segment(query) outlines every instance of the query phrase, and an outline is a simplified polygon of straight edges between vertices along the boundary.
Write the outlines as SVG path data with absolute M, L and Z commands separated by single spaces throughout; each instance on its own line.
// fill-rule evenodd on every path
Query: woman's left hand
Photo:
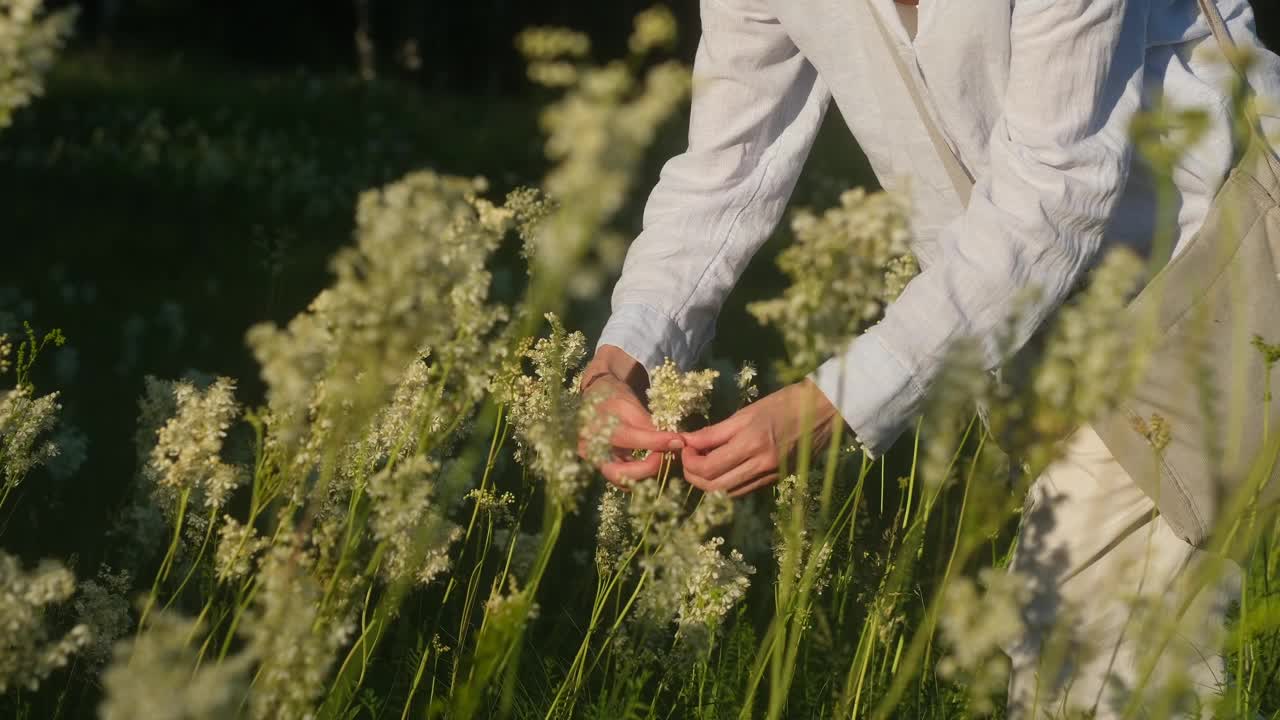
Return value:
M 785 387 L 742 409 L 724 421 L 690 433 L 681 433 L 686 445 L 681 455 L 685 480 L 706 492 L 724 491 L 735 498 L 776 483 L 782 459 L 792 456 L 805 432 L 811 430 L 811 449 L 815 451 L 827 445 L 837 423 L 842 421 L 836 409 L 812 381 L 807 379 Z

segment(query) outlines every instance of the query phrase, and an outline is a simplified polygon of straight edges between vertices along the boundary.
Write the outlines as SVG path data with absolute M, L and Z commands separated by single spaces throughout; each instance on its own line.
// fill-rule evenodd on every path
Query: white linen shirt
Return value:
M 667 162 L 645 208 L 642 231 L 629 249 L 599 344 L 619 346 L 651 371 L 669 357 L 687 369 L 709 345 L 720 308 L 751 258 L 777 226 L 832 97 L 885 188 L 907 193 L 912 209 L 913 250 L 923 267 L 879 322 L 811 375 L 864 445 L 877 454 L 887 448 L 917 412 L 948 351 L 961 337 L 980 340 L 990 367 L 1000 362 L 996 338 L 1008 319 L 1011 302 L 1033 286 L 1041 291 L 1014 331 L 1016 349 L 1061 302 L 1106 246 L 1122 243 L 1149 252 L 1155 211 L 1151 180 L 1134 155 L 1128 127 L 1135 113 L 1161 99 L 1175 108 L 1199 107 L 1211 113 L 1211 132 L 1181 160 L 1174 178 L 1178 192 L 1179 230 L 1174 252 L 1197 230 L 1232 165 L 1233 143 L 1228 121 L 1230 68 L 1207 51 L 1217 47 L 1195 0 L 921 0 L 918 33 L 912 41 L 889 0 L 701 0 L 702 35 L 696 57 L 688 150 Z M 912 68 L 936 122 L 977 184 L 967 207 L 961 205 L 870 13 L 878 13 L 907 65 Z M 1280 58 L 1260 48 L 1247 0 L 1219 0 L 1237 44 L 1259 50 L 1250 80 L 1264 100 L 1280 98 Z M 1265 114 L 1267 132 L 1280 131 L 1280 116 Z

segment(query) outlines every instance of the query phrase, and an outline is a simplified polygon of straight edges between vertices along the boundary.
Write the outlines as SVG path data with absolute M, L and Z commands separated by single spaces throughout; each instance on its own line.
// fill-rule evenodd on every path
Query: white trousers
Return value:
M 1077 717 L 1118 718 L 1137 707 L 1128 717 L 1204 717 L 1225 680 L 1221 650 L 1226 610 L 1240 592 L 1240 568 L 1190 546 L 1174 534 L 1155 511 L 1154 504 L 1118 464 L 1092 428 L 1084 426 L 1066 441 L 1065 455 L 1046 470 L 1031 486 L 1011 570 L 1026 576 L 1031 592 L 1024 606 L 1024 636 L 1006 649 L 1011 659 L 1009 718 Z M 1195 581 L 1208 571 L 1213 579 L 1207 584 Z

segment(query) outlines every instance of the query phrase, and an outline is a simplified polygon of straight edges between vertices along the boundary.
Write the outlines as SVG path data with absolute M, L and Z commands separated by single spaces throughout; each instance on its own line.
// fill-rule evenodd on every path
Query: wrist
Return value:
M 806 377 L 797 383 L 798 391 L 801 395 L 806 406 L 812 409 L 814 420 L 818 423 L 825 423 L 841 417 L 839 411 L 817 384 L 810 378 Z
M 611 376 L 639 390 L 648 384 L 647 372 L 643 365 L 628 353 L 617 346 L 605 344 L 598 348 L 584 372 L 583 381 L 584 387 L 604 375 Z

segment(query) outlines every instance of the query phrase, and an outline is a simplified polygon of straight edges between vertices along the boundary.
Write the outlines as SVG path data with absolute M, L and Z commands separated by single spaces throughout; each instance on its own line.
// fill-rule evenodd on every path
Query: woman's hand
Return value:
M 610 437 L 612 461 L 601 463 L 598 468 L 608 481 L 621 489 L 629 489 L 630 482 L 656 476 L 660 469 L 664 452 L 677 451 L 685 447 L 679 433 L 658 431 L 654 426 L 649 412 L 640 398 L 648 383 L 647 373 L 635 359 L 616 346 L 603 345 L 597 352 L 584 371 L 582 382 L 582 392 L 589 402 L 595 402 L 596 427 L 612 418 L 615 425 Z M 588 436 L 596 428 L 584 428 L 579 439 L 578 454 L 587 459 Z M 643 459 L 633 459 L 635 450 L 647 450 L 651 453 Z
M 811 431 L 811 449 L 817 450 L 827 445 L 837 423 L 842 421 L 836 409 L 811 380 L 807 379 L 783 388 L 742 409 L 726 420 L 695 432 L 682 434 L 686 446 L 681 455 L 685 480 L 706 492 L 724 491 L 735 498 L 775 483 L 782 459 L 792 455 L 806 431 Z

